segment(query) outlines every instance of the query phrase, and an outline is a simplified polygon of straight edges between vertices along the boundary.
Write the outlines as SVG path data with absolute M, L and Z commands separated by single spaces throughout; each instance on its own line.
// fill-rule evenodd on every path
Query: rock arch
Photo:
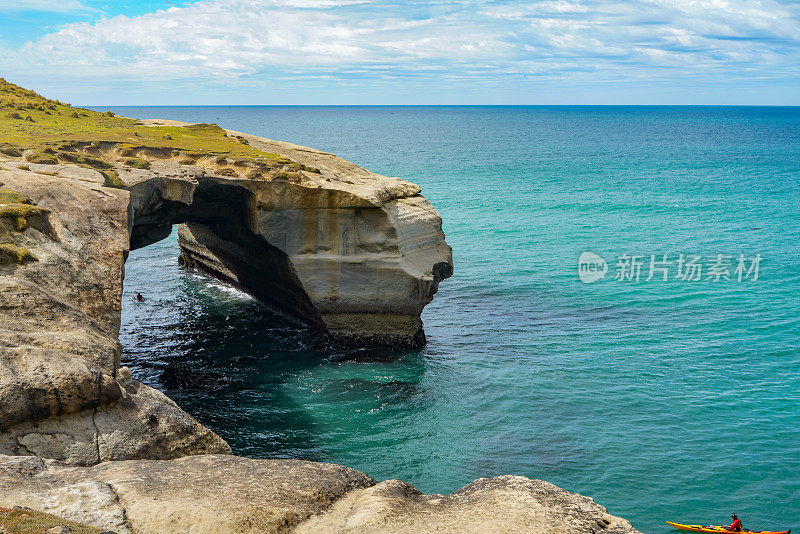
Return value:
M 135 249 L 168 236 L 173 223 L 181 224 L 179 239 L 182 264 L 206 272 L 236 286 L 275 309 L 318 329 L 336 344 L 364 347 L 420 348 L 426 341 L 420 318 L 423 308 L 432 300 L 440 281 L 452 275 L 451 248 L 445 243 L 441 218 L 414 183 L 377 175 L 331 154 L 234 132 L 228 133 L 247 138 L 251 146 L 285 156 L 302 167 L 316 170 L 270 180 L 250 180 L 217 175 L 202 166 L 175 166 L 174 160 L 155 160 L 151 170 L 125 169 L 119 175 L 131 187 L 131 249 Z
M 0 179 L 14 205 L 0 205 L 0 236 L 11 236 L 0 253 L 0 453 L 59 459 L 74 465 L 92 465 L 101 461 L 144 458 L 169 459 L 189 454 L 230 452 L 228 445 L 212 431 L 199 424 L 162 393 L 132 379 L 130 371 L 120 365 L 119 333 L 124 264 L 129 251 L 165 238 L 173 224 L 180 224 L 179 241 L 182 261 L 240 287 L 271 306 L 318 329 L 336 342 L 365 346 L 421 346 L 425 341 L 419 314 L 435 293 L 439 282 L 452 274 L 451 250 L 444 241 L 440 217 L 414 184 L 374 174 L 327 153 L 228 131 L 264 151 L 283 155 L 299 172 L 275 172 L 268 177 L 243 177 L 225 162 L 226 174 L 200 154 L 192 164 L 177 161 L 169 152 L 149 154 L 148 169 L 123 164 L 127 156 L 109 143 L 84 149 L 115 162 L 114 181 L 95 170 L 71 164 L 40 164 L 0 158 Z M 127 189 L 107 187 L 123 182 Z

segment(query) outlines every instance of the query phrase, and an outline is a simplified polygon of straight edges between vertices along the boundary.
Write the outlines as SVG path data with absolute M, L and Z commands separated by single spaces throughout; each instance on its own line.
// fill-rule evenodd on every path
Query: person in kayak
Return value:
M 732 521 L 731 525 L 725 527 L 726 530 L 737 532 L 742 532 L 742 522 L 734 512 L 731 516 Z
M 145 299 L 144 298 L 141 293 L 137 292 L 136 292 L 134 296 L 134 299 L 138 302 L 144 302 Z

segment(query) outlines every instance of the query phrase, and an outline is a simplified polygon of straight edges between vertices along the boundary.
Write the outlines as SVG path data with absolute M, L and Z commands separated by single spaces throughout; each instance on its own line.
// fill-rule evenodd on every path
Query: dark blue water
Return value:
M 398 353 L 392 361 L 348 361 L 355 354 L 316 348 L 307 332 L 282 322 L 242 295 L 214 281 L 177 269 L 175 237 L 132 254 L 127 267 L 126 291 L 143 290 L 151 298 L 142 306 L 125 299 L 122 337 L 125 361 L 150 385 L 169 360 L 189 361 L 196 369 L 224 372 L 233 382 L 214 393 L 168 392 L 179 404 L 230 442 L 236 454 L 331 461 L 359 469 L 378 479 L 403 478 L 425 492 L 452 492 L 475 478 L 509 473 L 541 478 L 592 497 L 645 532 L 668 532 L 664 520 L 720 523 L 736 510 L 749 529 L 800 527 L 800 108 L 652 107 L 337 107 L 113 108 L 122 115 L 217 123 L 229 128 L 324 149 L 380 173 L 417 182 L 442 215 L 457 267 L 423 315 L 430 344 L 421 351 Z M 589 285 L 578 278 L 577 260 L 587 250 L 608 260 L 607 278 Z M 640 256 L 640 278 L 615 280 L 625 255 Z M 666 255 L 667 282 L 659 269 L 648 282 L 651 255 Z M 703 270 L 694 282 L 684 266 L 694 257 Z M 758 279 L 751 269 L 760 254 Z

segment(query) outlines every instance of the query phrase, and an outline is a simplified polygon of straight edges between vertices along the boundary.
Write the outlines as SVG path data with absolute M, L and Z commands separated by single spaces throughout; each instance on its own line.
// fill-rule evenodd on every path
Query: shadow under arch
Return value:
M 189 203 L 165 199 L 157 182 L 143 182 L 132 187 L 132 221 L 130 247 L 132 251 L 164 239 L 171 235 L 173 224 L 184 225 L 184 230 L 202 236 L 203 246 L 210 251 L 210 255 L 199 255 L 182 245 L 180 261 L 182 265 L 205 272 L 251 295 L 268 306 L 323 333 L 326 329 L 317 311 L 303 287 L 287 255 L 251 229 L 256 225 L 253 193 L 248 188 L 207 179 L 200 179 Z M 213 263 L 208 260 L 209 256 L 217 259 Z

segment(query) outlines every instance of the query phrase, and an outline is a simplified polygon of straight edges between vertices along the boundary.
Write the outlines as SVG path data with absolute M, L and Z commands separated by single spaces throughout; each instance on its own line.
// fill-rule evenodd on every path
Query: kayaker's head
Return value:
M 731 516 L 731 518 L 735 520 L 736 518 L 737 520 L 737 515 L 734 513 L 732 513 Z

